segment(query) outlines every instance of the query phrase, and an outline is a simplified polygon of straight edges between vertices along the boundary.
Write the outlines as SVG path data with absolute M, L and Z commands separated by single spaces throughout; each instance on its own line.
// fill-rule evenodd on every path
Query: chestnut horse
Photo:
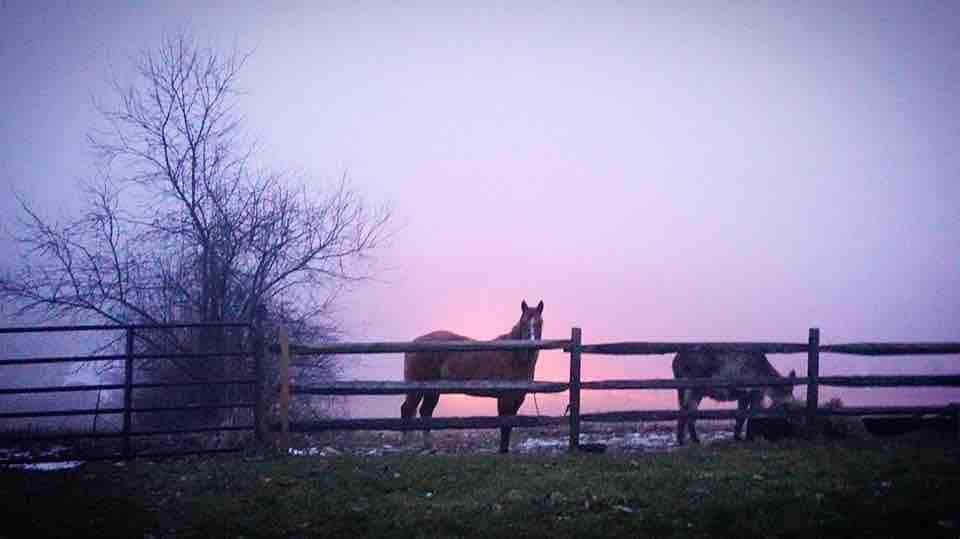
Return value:
M 479 351 L 407 352 L 404 359 L 404 381 L 465 380 L 508 380 L 529 381 L 533 379 L 538 354 L 536 350 L 494 350 L 490 351 Z M 523 300 L 519 320 L 508 333 L 499 336 L 494 340 L 540 340 L 542 332 L 542 313 L 544 305 L 542 301 L 534 308 L 529 308 Z M 421 418 L 430 418 L 439 400 L 439 392 L 415 392 L 408 393 L 401 407 L 401 418 L 408 419 L 415 416 L 418 404 Z M 507 393 L 473 392 L 468 394 L 476 396 L 494 397 L 498 398 L 498 416 L 514 416 L 524 401 L 527 393 L 518 391 Z M 473 339 L 446 331 L 436 331 L 417 338 L 414 342 L 447 341 L 469 341 Z M 511 427 L 501 427 L 500 453 L 508 453 Z M 430 431 L 424 430 L 424 443 L 430 445 Z

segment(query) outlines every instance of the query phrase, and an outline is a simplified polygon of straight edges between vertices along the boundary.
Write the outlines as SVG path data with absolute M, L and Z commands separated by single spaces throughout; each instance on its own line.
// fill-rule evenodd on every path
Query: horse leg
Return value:
M 401 406 L 401 419 L 410 419 L 415 417 L 417 408 L 423 397 L 423 393 L 407 393 L 404 401 Z M 403 445 L 409 445 L 410 430 L 404 430 L 402 435 L 403 439 Z
M 688 397 L 685 409 L 688 413 L 696 414 L 702 397 L 695 397 L 688 394 Z M 691 442 L 699 445 L 700 441 L 695 429 L 695 417 L 691 416 L 687 418 L 687 423 L 691 441 Z
M 763 400 L 763 392 L 754 392 L 749 395 L 748 398 L 744 399 L 745 403 L 745 408 L 748 410 L 757 410 L 762 408 Z M 748 422 L 747 431 L 747 440 L 752 441 L 754 438 L 756 433 Z M 742 420 L 737 420 L 741 422 L 745 421 L 752 422 L 752 418 Z
M 686 411 L 685 400 L 685 395 L 686 391 L 682 389 L 678 389 L 678 407 L 681 414 L 678 420 L 677 431 L 677 444 L 681 446 L 684 444 L 686 422 L 686 418 L 682 414 L 682 413 Z
M 734 440 L 742 440 L 742 434 L 743 426 L 747 418 L 738 415 L 736 419 L 734 430 Z M 743 413 L 750 409 L 751 400 L 749 396 L 738 399 L 738 412 Z M 748 436 L 752 435 L 748 428 Z
M 420 408 L 420 414 L 421 418 L 431 418 L 434 410 L 438 403 L 439 399 L 439 393 L 423 393 L 423 402 Z M 430 448 L 432 447 L 432 437 L 430 429 L 426 428 L 423 431 L 423 442 L 425 447 Z
M 525 399 L 525 394 L 518 397 L 498 397 L 498 414 L 500 417 L 509 416 L 515 416 Z M 499 451 L 504 454 L 509 452 L 509 444 L 512 427 L 501 427 L 500 447 Z

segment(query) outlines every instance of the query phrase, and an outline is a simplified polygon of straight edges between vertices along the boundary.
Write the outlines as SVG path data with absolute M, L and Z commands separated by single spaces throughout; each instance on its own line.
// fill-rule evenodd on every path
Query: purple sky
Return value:
M 318 186 L 346 172 L 370 202 L 391 204 L 397 219 L 394 241 L 380 253 L 380 281 L 365 284 L 343 299 L 340 313 L 352 339 L 404 341 L 440 327 L 479 338 L 495 337 L 517 321 L 520 300 L 545 301 L 545 337 L 564 338 L 578 324 L 587 343 L 618 340 L 805 340 L 808 326 L 820 326 L 824 342 L 960 340 L 960 10 L 954 2 L 568 3 L 380 3 L 304 4 L 205 2 L 35 4 L 0 2 L 0 188 L 0 213 L 9 225 L 15 188 L 52 214 L 73 209 L 74 181 L 91 173 L 93 158 L 83 137 L 98 121 L 90 96 L 103 94 L 110 76 L 126 79 L 133 54 L 157 44 L 162 33 L 188 28 L 204 42 L 256 51 L 242 76 L 242 110 L 265 164 L 299 171 Z M 825 356 L 822 373 L 956 372 L 956 358 L 870 359 Z M 669 358 L 587 358 L 585 378 L 669 377 Z M 584 409 L 674 406 L 670 392 L 588 394 Z M 398 356 L 355 358 L 349 377 L 396 380 L 402 373 Z M 462 397 L 443 400 L 437 413 L 494 413 L 494 401 Z M 542 354 L 537 378 L 565 379 L 564 354 Z M 396 415 L 397 399 L 379 398 L 354 407 L 354 415 Z M 960 400 L 958 393 L 933 390 L 899 395 L 908 402 Z M 845 402 L 882 402 L 888 391 L 844 392 Z M 541 412 L 559 413 L 566 398 L 538 398 Z M 803 365 L 797 357 L 774 360 L 782 370 Z M 530 399 L 521 413 L 536 412 Z

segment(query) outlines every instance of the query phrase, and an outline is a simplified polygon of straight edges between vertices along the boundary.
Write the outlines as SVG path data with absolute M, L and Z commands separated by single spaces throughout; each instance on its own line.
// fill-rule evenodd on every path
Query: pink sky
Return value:
M 636 340 L 805 341 L 808 327 L 821 327 L 823 342 L 960 340 L 960 181 L 960 109 L 956 101 L 960 78 L 960 16 L 954 3 L 841 2 L 679 3 L 517 3 L 311 4 L 166 2 L 145 6 L 6 3 L 0 9 L 0 62 L 9 69 L 0 93 L 0 184 L 69 211 L 74 179 L 89 173 L 92 160 L 83 136 L 97 120 L 89 102 L 111 74 L 124 78 L 131 55 L 184 26 L 216 45 L 255 49 L 242 79 L 242 110 L 266 165 L 291 168 L 317 188 L 346 172 L 371 203 L 388 203 L 397 218 L 392 243 L 378 254 L 379 280 L 362 284 L 342 299 L 339 312 L 350 339 L 402 341 L 441 327 L 478 338 L 493 338 L 515 323 L 521 300 L 545 301 L 545 337 L 566 338 L 573 324 L 583 328 L 585 342 Z M 867 359 L 825 356 L 822 373 L 956 372 L 956 358 Z M 586 379 L 668 377 L 670 358 L 590 358 L 583 365 Z M 670 391 L 587 394 L 584 410 L 674 406 Z M 399 356 L 368 356 L 353 362 L 348 378 L 400 379 Z M 438 414 L 492 414 L 493 400 L 444 397 Z M 356 416 L 396 415 L 398 398 L 359 399 L 351 411 Z M 536 377 L 566 379 L 563 354 L 544 353 Z M 899 392 L 900 400 L 959 400 L 956 392 Z M 847 403 L 887 400 L 890 392 L 844 391 Z M 540 396 L 540 412 L 560 413 L 566 397 Z M 796 356 L 773 361 L 784 371 L 803 366 Z M 0 210 L 10 216 L 13 200 L 3 195 Z M 536 413 L 530 398 L 521 413 Z

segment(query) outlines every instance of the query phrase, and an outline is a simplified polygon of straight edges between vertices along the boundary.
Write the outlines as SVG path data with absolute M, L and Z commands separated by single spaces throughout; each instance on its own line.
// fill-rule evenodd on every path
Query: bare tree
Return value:
M 236 52 L 227 55 L 199 47 L 194 39 L 183 35 L 164 39 L 158 48 L 140 54 L 133 83 L 115 84 L 115 105 L 100 108 L 107 127 L 89 138 L 98 157 L 99 175 L 83 184 L 84 212 L 63 222 L 49 221 L 24 199 L 17 240 L 25 256 L 0 277 L 0 298 L 17 305 L 17 315 L 38 315 L 51 320 L 76 317 L 121 323 L 161 323 L 175 321 L 239 321 L 289 324 L 295 337 L 318 341 L 335 336 L 337 326 L 331 315 L 332 304 L 347 284 L 369 277 L 369 258 L 385 237 L 391 214 L 384 208 L 369 209 L 345 178 L 322 190 L 310 188 L 295 179 L 257 165 L 254 146 L 245 142 L 237 101 L 237 80 L 247 56 Z M 138 335 L 138 347 L 170 349 L 219 349 L 241 337 L 219 330 L 187 337 L 176 333 Z M 334 366 L 323 358 L 318 358 L 304 371 L 328 375 Z M 172 363 L 186 375 L 203 378 L 195 364 Z

